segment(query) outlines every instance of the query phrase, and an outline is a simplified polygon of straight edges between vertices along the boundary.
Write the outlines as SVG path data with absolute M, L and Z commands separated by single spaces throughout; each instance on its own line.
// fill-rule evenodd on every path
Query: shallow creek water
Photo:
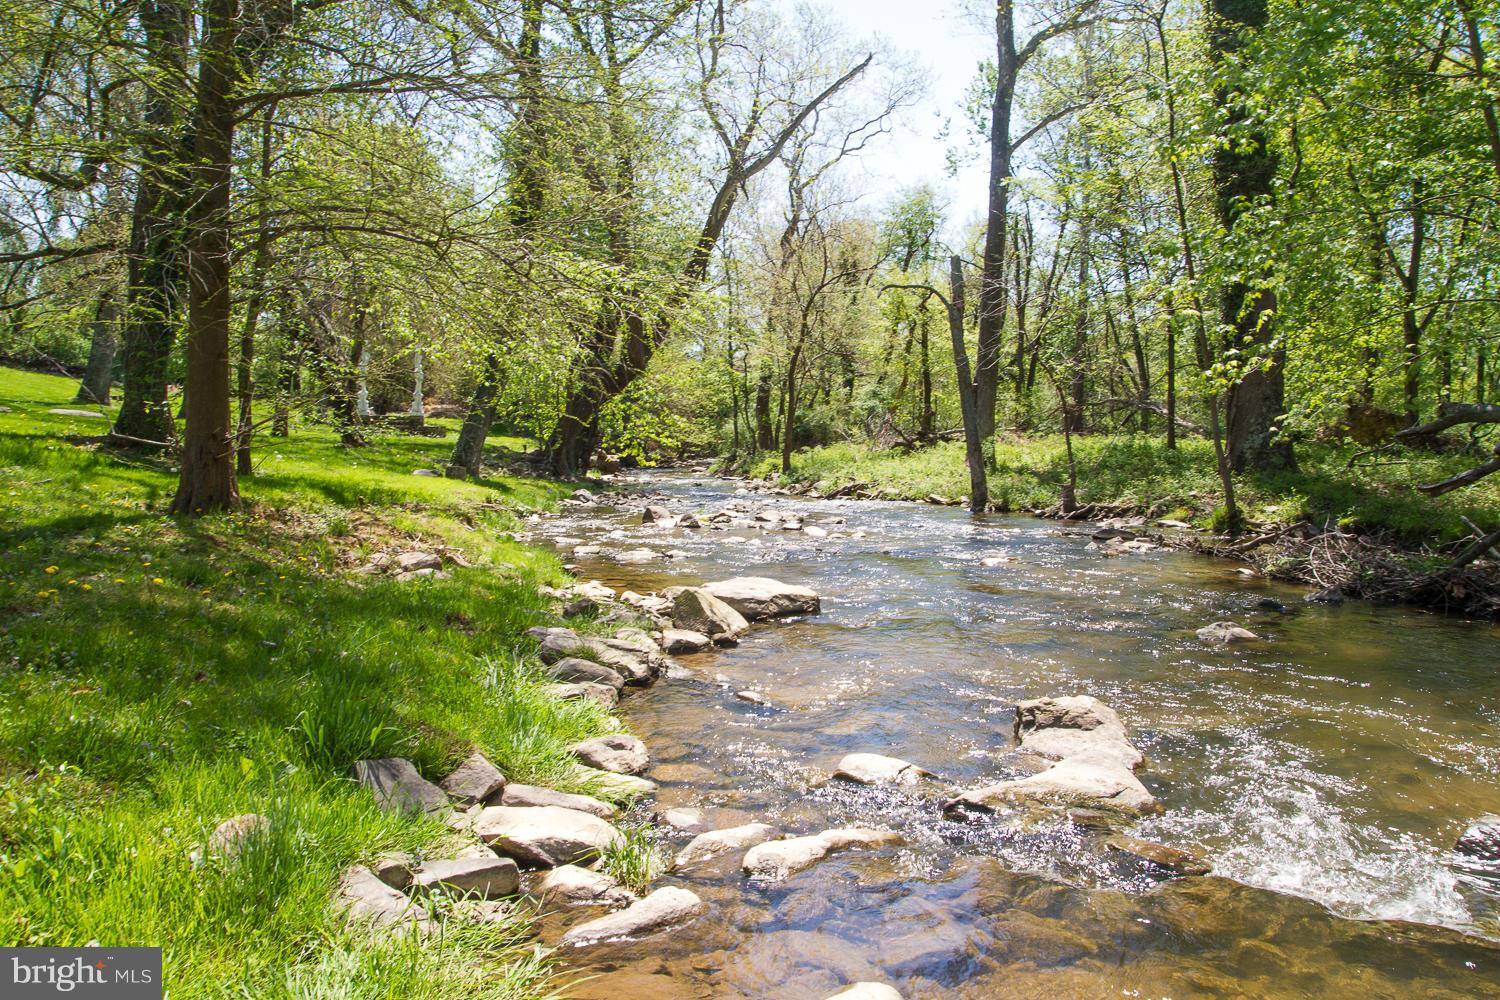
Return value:
M 832 535 L 819 540 L 794 531 L 664 529 L 640 523 L 639 512 L 589 506 L 534 523 L 539 534 L 604 544 L 603 555 L 577 560 L 579 577 L 641 592 L 744 574 L 810 585 L 823 596 L 822 615 L 754 626 L 738 647 L 678 658 L 689 673 L 627 697 L 621 713 L 652 751 L 657 806 L 700 805 L 721 826 L 763 820 L 795 836 L 847 824 L 897 829 L 905 847 L 841 853 L 773 887 L 748 884 L 732 855 L 723 865 L 664 880 L 689 886 L 711 905 L 709 915 L 672 934 L 595 948 L 573 958 L 585 980 L 573 995 L 618 1000 L 718 997 L 816 1000 L 860 979 L 888 982 L 908 997 L 1500 997 L 1500 887 L 1457 876 L 1448 849 L 1468 822 L 1500 807 L 1500 629 L 1399 608 L 1305 605 L 1302 589 L 1238 578 L 1233 565 L 1175 552 L 1105 558 L 1061 524 L 926 505 L 733 495 L 738 483 L 681 474 L 640 474 L 626 488 L 655 494 L 674 512 L 774 508 L 801 512 Z M 1215 875 L 1159 882 L 1109 856 L 1097 837 L 1064 822 L 998 816 L 961 824 L 940 818 L 943 793 L 1033 771 L 1014 749 L 1012 704 L 1025 697 L 1090 693 L 1116 708 L 1149 760 L 1139 774 L 1166 812 L 1134 824 L 1135 835 L 1204 853 Z M 928 787 L 895 791 L 826 782 L 840 756 L 866 750 L 908 759 L 939 776 Z M 1196 627 L 1227 618 L 1255 630 L 1265 641 L 1216 650 L 1195 639 Z M 679 552 L 669 561 L 623 566 L 610 553 L 643 546 Z M 735 699 L 746 688 L 765 695 L 768 707 Z M 1264 597 L 1284 602 L 1285 612 L 1261 608 Z

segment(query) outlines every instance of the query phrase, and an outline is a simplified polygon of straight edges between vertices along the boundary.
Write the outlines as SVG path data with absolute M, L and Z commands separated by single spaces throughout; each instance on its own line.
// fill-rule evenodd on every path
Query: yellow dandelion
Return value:
M 93 589 L 91 584 L 85 583 L 81 585 L 81 589 L 85 591 L 90 591 Z
M 114 581 L 115 584 L 125 584 L 126 580 L 123 578 L 115 578 Z
M 163 578 L 157 577 L 152 578 L 152 583 L 156 585 L 163 585 L 165 582 Z
M 55 565 L 48 565 L 44 570 L 45 573 L 49 574 L 54 574 L 59 571 L 59 567 Z

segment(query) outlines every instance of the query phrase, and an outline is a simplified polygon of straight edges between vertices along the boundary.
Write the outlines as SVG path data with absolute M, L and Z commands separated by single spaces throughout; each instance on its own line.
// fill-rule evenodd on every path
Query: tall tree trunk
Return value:
M 453 454 L 445 474 L 451 478 L 477 477 L 481 473 L 484 445 L 496 417 L 496 409 L 501 387 L 501 373 L 499 361 L 493 353 L 486 358 L 486 368 L 479 376 L 469 410 L 461 426 Z
M 756 384 L 754 404 L 755 448 L 759 451 L 769 451 L 775 446 L 773 423 L 771 417 L 772 374 L 768 359 L 762 358 L 759 367 Z
M 1234 279 L 1222 289 L 1221 320 L 1231 331 L 1232 347 L 1251 362 L 1229 388 L 1227 411 L 1227 438 L 1231 466 L 1235 471 L 1287 469 L 1296 465 L 1290 442 L 1278 439 L 1278 423 L 1284 415 L 1284 350 L 1275 342 L 1273 318 L 1277 305 L 1273 291 Z M 1213 164 L 1216 208 L 1221 222 L 1233 240 L 1235 227 L 1247 207 L 1270 200 L 1278 162 L 1261 128 L 1252 126 L 1244 94 L 1232 86 L 1222 86 L 1215 96 L 1225 122 L 1225 137 L 1214 151 Z M 1213 0 L 1208 30 L 1210 55 L 1218 64 L 1239 51 L 1268 20 L 1268 0 Z
M 1140 327 L 1134 295 L 1133 284 L 1128 248 L 1122 254 L 1122 274 L 1126 316 L 1130 331 L 1139 389 L 1139 409 L 1140 429 L 1143 434 L 1150 434 L 1151 379 L 1143 335 Z
M 269 224 L 263 221 L 257 234 L 255 252 L 252 264 L 251 291 L 246 303 L 244 323 L 241 330 L 237 377 L 238 414 L 236 438 L 236 470 L 238 476 L 243 477 L 253 474 L 251 443 L 253 428 L 253 368 L 255 356 L 255 342 L 260 318 L 264 308 L 270 263 L 271 235 Z M 263 182 L 269 180 L 272 160 L 272 146 L 275 112 L 274 107 L 267 111 L 261 137 L 260 177 Z
M 969 506 L 972 513 L 983 513 L 988 507 L 988 491 L 987 470 L 978 416 L 977 397 L 971 375 L 964 328 L 965 306 L 965 291 L 961 257 L 955 255 L 949 258 L 950 292 L 948 303 L 948 316 L 965 442 L 966 462 L 970 478 Z
M 795 442 L 795 418 L 797 406 L 797 388 L 796 375 L 802 349 L 802 343 L 800 339 L 793 349 L 789 359 L 783 391 L 784 406 L 781 451 L 781 470 L 783 474 L 791 472 L 791 457 Z
M 141 153 L 130 231 L 122 338 L 122 398 L 113 430 L 122 437 L 165 442 L 175 437 L 175 426 L 167 398 L 168 372 L 182 301 L 183 216 L 187 206 L 182 193 L 189 183 L 181 108 L 187 103 L 180 90 L 187 72 L 188 14 L 186 5 L 176 0 L 144 0 L 139 9 L 149 67 L 144 86 L 146 136 Z
M 204 10 L 194 130 L 196 163 L 189 223 L 189 317 L 187 350 L 186 417 L 179 487 L 170 509 L 175 514 L 195 515 L 235 507 L 239 500 L 235 470 L 229 387 L 230 277 L 230 202 L 235 111 L 231 93 L 237 74 L 236 47 L 240 28 L 238 0 L 209 0 Z
M 930 363 L 929 334 L 930 330 L 930 316 L 925 300 L 919 307 L 918 324 L 920 359 L 921 406 L 919 422 L 919 438 L 925 442 L 934 441 L 934 427 L 935 419 L 933 399 L 933 384 Z
M 1070 392 L 1071 404 L 1064 407 L 1063 420 L 1066 441 L 1071 449 L 1071 434 L 1084 432 L 1087 421 L 1086 415 L 1089 399 L 1086 358 L 1088 342 L 1089 316 L 1088 304 L 1089 298 L 1088 284 L 1091 265 L 1092 216 L 1084 206 L 1079 206 L 1083 213 L 1079 237 L 1079 265 L 1077 273 L 1078 298 L 1074 323 L 1074 335 L 1071 354 Z
M 1016 84 L 1022 62 L 1015 41 L 1014 5 L 1012 0 L 998 0 L 996 7 L 996 87 L 990 111 L 989 141 L 990 151 L 986 229 L 981 265 L 976 363 L 974 379 L 976 414 L 987 466 L 993 463 L 993 442 L 1000 356 L 1007 306 L 1006 277 L 1009 189 L 1013 176 L 1011 130 Z
M 99 298 L 91 325 L 91 341 L 88 362 L 76 396 L 76 402 L 108 406 L 110 402 L 114 362 L 119 344 L 116 328 L 118 313 L 113 290 L 104 290 Z

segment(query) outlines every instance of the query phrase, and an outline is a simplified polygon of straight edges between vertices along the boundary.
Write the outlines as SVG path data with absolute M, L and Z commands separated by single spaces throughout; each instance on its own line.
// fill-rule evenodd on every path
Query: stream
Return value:
M 642 592 L 751 574 L 811 586 L 824 600 L 821 615 L 754 626 L 735 648 L 677 657 L 683 671 L 621 703 L 624 721 L 650 748 L 660 790 L 652 807 L 701 806 L 719 827 L 762 820 L 793 836 L 856 824 L 896 830 L 905 846 L 838 854 L 780 884 L 752 885 L 737 869 L 738 857 L 658 884 L 684 884 L 711 910 L 689 926 L 644 940 L 599 946 L 569 957 L 579 973 L 575 996 L 610 1000 L 675 1000 L 676 997 L 820 1000 L 859 979 L 893 984 L 906 997 L 1500 997 L 1500 884 L 1455 868 L 1454 839 L 1480 814 L 1500 811 L 1500 627 L 1425 612 L 1350 603 L 1339 607 L 1304 603 L 1305 590 L 1238 575 L 1238 566 L 1174 551 L 1105 558 L 1076 526 L 1022 517 L 972 516 L 965 509 L 876 501 L 822 500 L 737 494 L 744 484 L 688 473 L 634 473 L 620 485 L 638 498 L 701 516 L 731 506 L 798 511 L 830 537 L 793 531 L 699 530 L 643 525 L 636 508 L 574 507 L 529 525 L 539 538 L 561 538 L 565 554 L 581 578 Z M 1213 875 L 1165 880 L 1133 867 L 1067 820 L 943 820 L 940 803 L 952 791 L 1032 772 L 1012 737 L 1013 706 L 1019 699 L 1088 693 L 1113 706 L 1148 759 L 1138 774 L 1165 811 L 1132 824 L 1135 836 L 1202 853 Z M 828 780 L 846 753 L 868 751 L 911 760 L 937 778 L 912 788 L 866 787 Z M 1194 635 L 1206 623 L 1232 620 L 1256 632 L 1263 641 L 1213 649 Z M 626 566 L 611 553 L 648 546 L 674 558 Z M 580 539 L 605 550 L 586 559 L 565 553 Z M 735 697 L 751 688 L 769 704 Z M 663 838 L 671 852 L 688 837 Z

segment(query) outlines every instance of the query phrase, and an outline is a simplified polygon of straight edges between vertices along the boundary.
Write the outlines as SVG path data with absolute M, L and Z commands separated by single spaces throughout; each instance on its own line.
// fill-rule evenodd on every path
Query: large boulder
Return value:
M 576 865 L 563 865 L 548 871 L 536 884 L 533 891 L 536 896 L 545 902 L 566 906 L 587 905 L 626 906 L 637 898 L 609 875 Z
M 606 819 L 612 818 L 618 811 L 613 805 L 588 795 L 561 792 L 545 787 L 511 783 L 506 785 L 501 795 L 500 805 L 517 807 L 530 807 L 551 806 L 585 812 Z
M 482 810 L 473 820 L 472 830 L 482 840 L 498 852 L 538 867 L 551 867 L 592 859 L 603 853 L 619 836 L 618 830 L 604 819 L 586 812 L 552 806 L 527 807 L 493 806 Z
M 820 597 L 809 588 L 760 577 L 740 577 L 708 584 L 704 589 L 733 608 L 750 621 L 762 620 L 791 615 L 818 613 L 821 608 Z
M 487 801 L 503 788 L 506 782 L 505 776 L 482 753 L 475 751 L 452 772 L 440 782 L 440 787 L 455 800 L 466 805 Z
M 563 947 L 586 947 L 610 940 L 641 937 L 658 933 L 695 919 L 707 910 L 706 904 L 694 893 L 682 887 L 670 886 L 659 889 L 622 910 L 573 927 L 564 934 L 560 942 Z
M 703 634 L 715 641 L 734 640 L 749 630 L 749 622 L 738 611 L 703 588 L 683 588 L 676 592 L 672 599 L 671 620 L 675 628 Z
M 649 754 L 643 742 L 630 734 L 617 733 L 581 741 L 570 748 L 573 755 L 588 766 L 618 774 L 638 774 L 646 770 L 650 764 Z
M 706 832 L 696 836 L 677 856 L 673 867 L 679 871 L 708 862 L 735 851 L 747 850 L 780 837 L 780 831 L 764 823 L 751 823 L 740 826 Z
M 1074 806 L 1115 811 L 1127 815 L 1138 815 L 1160 811 L 1154 798 L 1129 769 L 1106 761 L 1071 758 L 1060 761 L 1039 774 L 997 783 L 960 794 L 945 805 L 946 810 L 979 809 L 993 811 L 1009 804 L 1032 804 L 1063 807 Z
M 1125 727 L 1114 710 L 1092 696 L 1067 696 L 1023 701 L 1016 705 L 1014 731 L 1023 749 L 1053 760 L 1080 759 L 1132 769 L 1136 768 L 1145 758 L 1129 741 Z
M 398 758 L 358 760 L 353 766 L 353 777 L 361 784 L 369 788 L 382 808 L 392 811 L 411 812 L 433 812 L 447 809 L 450 801 L 443 790 L 422 778 L 410 761 Z
M 349 921 L 363 924 L 373 929 L 392 931 L 416 928 L 425 929 L 428 923 L 428 912 L 424 908 L 383 882 L 368 867 L 357 865 L 348 869 L 341 877 L 337 891 L 336 907 Z
M 906 784 L 915 783 L 929 773 L 909 762 L 899 759 L 872 753 L 853 753 L 842 757 L 834 773 L 833 777 L 868 785 L 893 783 Z
M 861 828 L 841 828 L 825 831 L 816 835 L 767 842 L 751 848 L 743 860 L 743 870 L 753 879 L 760 881 L 779 881 L 812 866 L 832 852 L 854 848 L 872 848 L 901 842 L 900 836 L 894 833 Z
M 519 891 L 520 879 L 518 866 L 512 858 L 496 856 L 491 850 L 481 848 L 464 856 L 424 862 L 412 872 L 410 886 L 415 889 L 460 896 L 477 895 L 484 898 L 496 898 L 513 895 Z

